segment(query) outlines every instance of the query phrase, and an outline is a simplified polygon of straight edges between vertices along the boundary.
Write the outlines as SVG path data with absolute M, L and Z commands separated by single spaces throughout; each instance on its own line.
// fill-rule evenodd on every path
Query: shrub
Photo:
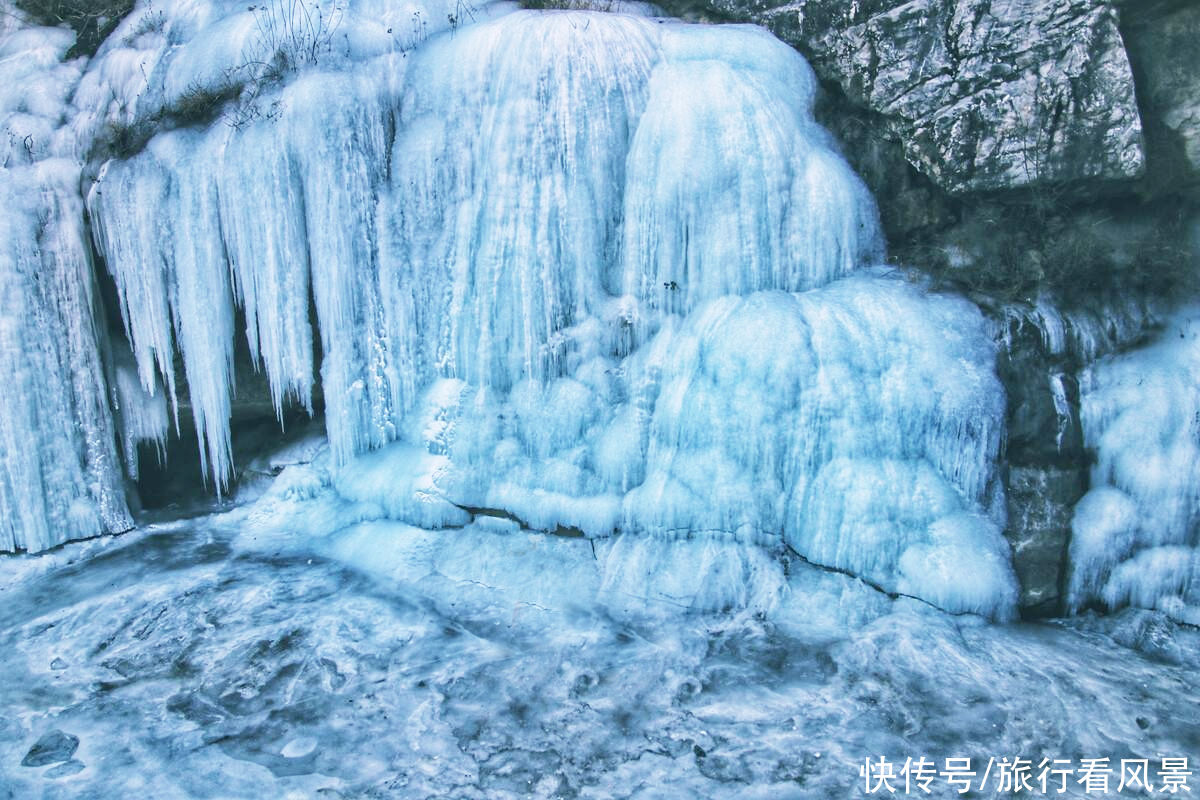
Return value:
M 261 52 L 271 54 L 269 63 L 259 65 L 266 71 L 276 75 L 308 65 L 316 65 L 332 48 L 333 37 L 342 21 L 342 8 L 336 4 L 328 11 L 315 2 L 311 7 L 303 0 L 271 0 L 249 8 L 255 16 Z
M 92 56 L 105 39 L 134 7 L 135 0 L 16 0 L 16 6 L 27 14 L 37 24 L 49 26 L 69 26 L 76 34 L 76 42 L 67 54 L 69 58 L 81 55 Z
M 526 9 L 541 10 L 580 10 L 610 12 L 617 10 L 621 0 L 521 0 L 521 6 Z

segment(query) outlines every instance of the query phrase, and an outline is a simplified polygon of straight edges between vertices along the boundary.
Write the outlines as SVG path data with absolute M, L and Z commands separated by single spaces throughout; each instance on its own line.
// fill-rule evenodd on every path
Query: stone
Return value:
M 1085 492 L 1086 475 L 1077 468 L 1033 467 L 1010 467 L 1006 496 L 1009 519 L 1005 534 L 1012 547 L 1013 563 L 1020 587 L 1018 604 L 1024 617 L 1054 616 L 1062 613 L 1062 584 L 1071 530 L 1070 525 L 1074 505 Z
M 77 750 L 80 738 L 56 729 L 43 735 L 31 748 L 21 762 L 22 766 L 29 767 L 37 767 L 69 761 Z
M 1145 130 L 1148 165 L 1152 187 L 1157 191 L 1185 186 L 1196 187 L 1200 184 L 1200 5 L 1178 0 L 1124 2 L 1121 9 L 1122 31 L 1135 77 Z

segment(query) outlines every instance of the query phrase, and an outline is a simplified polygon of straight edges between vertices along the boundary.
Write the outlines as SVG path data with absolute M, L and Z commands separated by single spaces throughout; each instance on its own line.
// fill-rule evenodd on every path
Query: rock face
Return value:
M 1012 548 L 1014 566 L 1020 586 L 1019 604 L 1024 617 L 1052 616 L 1062 612 L 1063 582 L 1073 508 L 1085 491 L 1087 479 L 1078 411 L 1079 401 L 1078 388 L 1064 362 L 1063 354 L 1054 352 L 1035 324 L 1012 325 L 996 366 L 1007 395 L 1007 460 L 1006 499 L 1008 519 L 1005 534 Z
M 1126 2 L 1121 9 L 1122 29 L 1135 75 L 1146 132 L 1150 177 L 1158 185 L 1200 184 L 1200 69 L 1200 6 L 1192 2 L 1158 0 L 1154 2 Z
M 1019 602 L 1023 617 L 1047 617 L 1063 613 L 1063 581 L 1068 552 L 1072 508 L 1082 496 L 1086 485 L 1086 475 L 1080 469 L 1010 465 L 1007 497 L 1009 517 L 1006 535 L 1012 547 L 1014 568 L 1021 588 Z
M 900 141 L 908 161 L 950 193 L 989 191 L 1052 182 L 1091 182 L 1131 179 L 1143 173 L 1145 159 L 1133 77 L 1120 32 L 1117 11 L 1102 0 L 910 0 L 870 0 L 848 3 L 838 0 L 799 0 L 783 4 L 738 0 L 706 0 L 717 13 L 762 24 L 808 56 L 822 78 L 839 86 L 854 104 L 879 114 L 889 133 Z

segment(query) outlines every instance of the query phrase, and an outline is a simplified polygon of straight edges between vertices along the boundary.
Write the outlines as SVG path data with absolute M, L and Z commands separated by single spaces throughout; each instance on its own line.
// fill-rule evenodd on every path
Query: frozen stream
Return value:
M 416 556 L 367 571 L 353 567 L 354 540 L 320 544 L 311 552 L 238 536 L 228 516 L 149 526 L 129 536 L 71 544 L 50 553 L 8 561 L 0 601 L 0 663 L 7 678 L 0 689 L 0 796 L 7 797 L 813 797 L 861 797 L 863 757 L 996 758 L 1150 758 L 1195 755 L 1200 744 L 1200 691 L 1196 679 L 1197 633 L 1144 612 L 1058 624 L 989 625 L 905 600 L 893 602 L 849 579 L 791 563 L 789 599 L 770 617 L 684 614 L 674 609 L 618 617 L 570 589 L 593 555 L 589 541 L 478 527 L 424 534 L 425 548 L 459 548 L 513 552 L 542 583 L 538 597 L 560 592 L 558 606 L 521 601 L 522 593 L 431 570 L 417 580 Z M 34 767 L 21 765 L 36 740 L 54 729 L 80 739 L 72 760 Z M 941 780 L 931 796 L 960 796 Z M 1064 796 L 1096 796 L 1073 784 Z M 992 784 L 967 796 L 997 796 Z

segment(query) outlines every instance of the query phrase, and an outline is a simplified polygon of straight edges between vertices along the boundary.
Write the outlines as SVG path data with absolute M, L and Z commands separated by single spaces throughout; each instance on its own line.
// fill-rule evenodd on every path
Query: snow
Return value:
M 504 2 L 477 7 L 463 0 L 390 3 L 379 0 L 332 0 L 325 2 L 282 0 L 142 0 L 111 34 L 93 58 L 74 98 L 78 112 L 70 122 L 71 133 L 84 148 L 105 135 L 110 126 L 152 125 L 170 116 L 191 98 L 209 92 L 226 92 L 237 98 L 235 105 L 247 111 L 264 85 L 277 86 L 313 68 L 340 70 L 355 67 L 377 56 L 410 51 L 431 36 L 508 8 Z

